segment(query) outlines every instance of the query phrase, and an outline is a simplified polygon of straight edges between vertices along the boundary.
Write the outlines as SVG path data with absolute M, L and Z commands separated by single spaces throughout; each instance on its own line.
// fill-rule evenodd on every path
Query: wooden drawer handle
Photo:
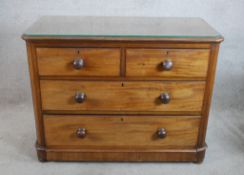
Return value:
M 85 64 L 84 65 L 84 60 L 81 58 L 77 58 L 79 59 L 75 59 L 73 62 L 73 66 L 75 69 L 79 69 L 83 68 Z
M 166 93 L 161 93 L 160 95 L 160 99 L 163 104 L 168 104 L 170 102 L 171 98 L 170 99 L 170 94 Z
M 84 128 L 78 128 L 76 132 L 77 137 L 82 138 L 84 138 L 86 136 L 87 132 L 88 131 Z
M 76 92 L 75 97 L 74 97 L 76 102 L 79 103 L 83 103 L 84 102 L 86 98 L 86 94 L 82 92 Z
M 157 134 L 159 138 L 165 138 L 167 135 L 166 129 L 164 128 L 160 128 L 159 130 L 158 128 Z
M 166 60 L 162 62 L 161 65 L 164 71 L 165 69 L 167 71 L 172 69 L 173 67 L 173 62 L 170 60 Z

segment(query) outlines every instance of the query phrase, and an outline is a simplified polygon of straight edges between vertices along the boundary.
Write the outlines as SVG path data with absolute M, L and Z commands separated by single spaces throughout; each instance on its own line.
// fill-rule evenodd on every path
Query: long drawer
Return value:
M 98 149 L 107 148 L 114 149 L 118 148 L 123 149 L 162 149 L 166 148 L 170 149 L 183 148 L 195 148 L 197 142 L 199 125 L 200 123 L 200 118 L 196 116 L 185 116 L 177 117 L 173 116 L 169 117 L 143 116 L 88 116 L 56 115 L 45 115 L 44 120 L 45 136 L 47 147 L 52 148 L 68 148 L 87 149 L 100 148 Z
M 109 112 L 124 113 L 122 112 L 156 113 L 161 113 L 161 114 L 170 112 L 174 113 L 189 112 L 195 112 L 200 113 L 202 106 L 205 86 L 205 82 L 200 81 L 194 82 L 164 81 L 166 82 L 158 81 L 149 81 L 145 82 L 141 81 L 123 81 L 125 82 L 117 81 L 72 81 L 50 80 L 41 80 L 40 83 L 41 88 L 42 106 L 42 110 L 57 110 L 68 111 L 78 113 L 84 113 L 88 112 L 92 113 L 101 112 L 105 113 Z
M 44 76 L 120 76 L 120 49 L 112 48 L 37 48 L 37 56 L 39 75 Z
M 194 79 L 205 79 L 207 74 L 208 64 L 210 52 L 208 49 L 126 49 L 126 76 L 131 77 L 135 76 L 136 77 L 159 77 L 175 79 L 185 78 L 185 79 L 189 78 Z

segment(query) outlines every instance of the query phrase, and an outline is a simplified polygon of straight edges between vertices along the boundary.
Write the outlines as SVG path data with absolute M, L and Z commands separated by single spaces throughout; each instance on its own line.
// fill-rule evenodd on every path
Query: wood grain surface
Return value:
M 119 148 L 135 149 L 139 148 L 148 149 L 158 149 L 169 148 L 173 149 L 180 148 L 194 148 L 197 142 L 199 124 L 200 122 L 200 118 L 195 116 L 173 117 L 133 116 L 82 116 L 60 115 L 62 116 L 54 115 L 45 115 L 44 117 L 45 135 L 47 147 L 76 148 L 83 149 L 81 148 L 97 149 L 102 147 L 107 148 L 109 147 L 114 149 Z M 83 138 L 79 138 L 76 134 L 77 128 L 85 128 L 87 132 L 86 136 Z M 167 135 L 165 138 L 159 138 L 156 131 L 160 128 L 165 128 Z
M 132 76 L 155 77 L 159 77 L 180 78 L 205 78 L 207 74 L 209 56 L 211 52 L 207 49 L 126 49 L 126 76 Z M 173 64 L 173 68 L 170 70 L 164 70 L 161 65 L 165 60 L 170 60 Z
M 56 151 L 48 151 L 47 154 L 46 159 L 49 161 L 85 161 L 83 162 L 91 161 L 102 162 L 106 161 L 121 162 L 199 162 L 198 157 L 199 153 L 194 150 L 192 152 L 188 152 L 180 151 L 182 152 L 177 152 L 177 150 L 170 152 L 116 152 L 64 152 L 58 150 Z M 203 155 L 204 154 L 206 150 L 203 151 Z
M 120 49 L 94 48 L 37 48 L 36 53 L 37 51 L 38 63 L 39 75 L 45 76 L 49 75 L 56 76 L 66 76 L 70 75 L 75 76 L 120 76 Z M 78 58 L 82 58 L 84 61 L 84 67 L 78 70 L 73 67 L 73 61 Z
M 198 82 L 157 82 L 149 81 L 145 82 L 139 81 L 122 82 L 118 81 L 63 81 L 41 80 L 42 106 L 43 110 L 69 110 L 72 114 L 72 111 L 84 111 L 82 112 L 91 111 L 95 112 L 97 111 L 101 111 L 105 113 L 110 111 L 114 111 L 118 113 L 124 111 L 128 112 L 139 111 L 162 113 L 169 111 L 175 112 L 184 111 L 197 111 L 200 113 L 202 107 L 205 83 L 200 81 Z M 81 92 L 85 93 L 87 97 L 83 103 L 77 103 L 74 98 L 76 92 Z M 165 92 L 170 94 L 171 101 L 167 104 L 162 103 L 159 98 L 160 94 Z
M 37 154 L 40 161 L 50 160 L 61 161 L 188 161 L 201 162 L 204 158 L 206 146 L 205 140 L 213 86 L 215 70 L 217 59 L 219 44 L 223 39 L 214 40 L 202 39 L 180 39 L 172 38 L 160 40 L 153 38 L 144 39 L 134 38 L 66 38 L 33 37 L 25 38 L 27 42 L 29 64 L 37 133 Z M 82 58 L 86 61 L 84 69 L 75 70 L 72 64 L 75 58 Z M 159 99 L 160 93 L 169 92 L 171 99 L 170 104 L 162 104 Z M 159 66 L 166 59 L 173 61 L 173 68 L 169 71 L 162 70 Z M 83 103 L 77 103 L 74 98 L 75 92 L 85 92 L 87 97 Z M 75 133 L 79 127 L 87 128 L 87 135 L 83 138 L 76 138 Z M 159 139 L 156 135 L 156 131 L 164 126 L 168 134 L 165 139 Z

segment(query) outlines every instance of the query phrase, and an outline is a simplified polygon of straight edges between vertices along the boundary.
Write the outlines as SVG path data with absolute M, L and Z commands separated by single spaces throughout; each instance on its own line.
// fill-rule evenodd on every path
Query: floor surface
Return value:
M 35 136 L 34 120 L 32 106 L 31 104 L 22 104 L 18 105 L 11 105 L 1 106 L 0 113 L 1 122 L 0 125 L 0 174 L 6 175 L 19 174 L 31 175 L 64 174 L 85 174 L 94 175 L 92 174 L 107 175 L 113 174 L 120 175 L 132 174 L 149 175 L 175 174 L 188 175 L 244 175 L 244 120 L 242 120 L 244 112 L 238 109 L 228 110 L 218 110 L 217 107 L 211 112 L 207 136 L 207 142 L 209 147 L 207 150 L 205 159 L 202 164 L 186 163 L 59 163 L 51 162 L 41 163 L 37 160 L 36 153 L 34 148 Z

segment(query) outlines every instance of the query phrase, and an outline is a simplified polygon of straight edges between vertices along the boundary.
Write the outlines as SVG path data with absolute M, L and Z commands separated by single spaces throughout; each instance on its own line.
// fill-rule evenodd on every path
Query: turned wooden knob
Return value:
M 82 138 L 84 138 L 86 136 L 87 132 L 85 128 L 78 128 L 76 132 L 77 137 Z
M 160 128 L 159 130 L 158 128 L 157 134 L 159 138 L 165 138 L 167 136 L 167 132 L 166 132 L 165 128 Z
M 164 61 L 163 61 L 161 65 L 162 65 L 163 70 L 171 70 L 173 67 L 173 62 L 170 60 L 166 60 Z
M 77 58 L 79 59 L 75 59 L 73 62 L 73 67 L 76 69 L 82 69 L 80 68 L 84 67 L 84 60 L 81 58 Z
M 74 97 L 76 102 L 79 103 L 83 103 L 86 98 L 86 94 L 82 92 L 77 92 Z
M 171 99 L 169 94 L 167 93 L 161 93 L 160 95 L 160 99 L 163 104 L 168 104 L 169 103 Z

